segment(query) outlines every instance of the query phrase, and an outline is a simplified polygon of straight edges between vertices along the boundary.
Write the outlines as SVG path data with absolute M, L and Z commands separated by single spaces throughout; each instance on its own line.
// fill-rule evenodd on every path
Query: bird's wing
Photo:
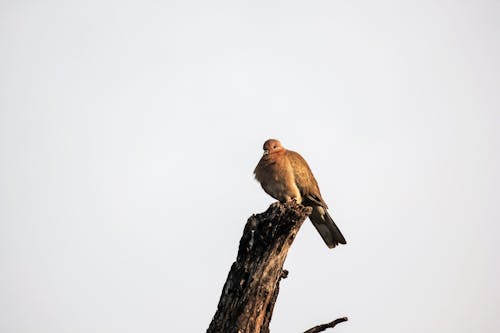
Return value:
M 317 182 L 308 165 L 304 158 L 299 154 L 293 151 L 287 151 L 287 156 L 293 170 L 296 184 L 303 198 L 310 202 L 321 206 L 327 208 L 327 206 L 322 197 Z

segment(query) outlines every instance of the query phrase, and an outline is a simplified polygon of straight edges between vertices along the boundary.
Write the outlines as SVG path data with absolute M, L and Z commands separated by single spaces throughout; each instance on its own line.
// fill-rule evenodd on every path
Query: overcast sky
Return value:
M 60 333 L 205 332 L 213 315 L 248 216 L 264 211 L 272 202 L 251 175 L 267 138 L 278 138 L 288 148 L 300 152 L 309 162 L 332 213 L 348 244 L 329 251 L 309 221 L 303 225 L 284 265 L 291 275 L 283 281 L 271 326 L 272 332 L 298 332 L 345 315 L 350 321 L 335 328 L 335 332 L 411 332 L 500 332 L 500 132 L 500 3 L 496 1 L 51 1 L 0 1 L 0 331 L 7 333 Z

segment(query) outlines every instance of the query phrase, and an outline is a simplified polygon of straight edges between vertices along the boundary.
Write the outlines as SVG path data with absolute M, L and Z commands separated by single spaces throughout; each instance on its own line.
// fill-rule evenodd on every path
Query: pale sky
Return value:
M 213 315 L 247 218 L 266 209 L 273 202 L 251 175 L 267 138 L 277 138 L 290 149 L 300 152 L 310 164 L 332 215 L 349 243 L 329 251 L 309 221 L 303 225 L 284 265 L 291 273 L 283 282 L 271 325 L 272 332 L 298 332 L 345 315 L 350 321 L 335 327 L 334 332 L 434 333 L 500 332 L 500 133 L 500 3 L 496 1 L 64 1 L 0 1 L 0 331 L 4 333 L 60 333 L 205 332 Z

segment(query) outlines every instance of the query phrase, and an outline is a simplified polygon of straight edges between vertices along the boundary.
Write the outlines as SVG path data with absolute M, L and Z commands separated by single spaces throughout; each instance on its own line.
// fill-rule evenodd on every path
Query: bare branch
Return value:
M 206 333 L 268 333 L 272 314 L 279 290 L 279 282 L 289 273 L 283 270 L 283 265 L 290 247 L 301 225 L 311 212 L 311 208 L 300 205 L 293 200 L 285 204 L 275 203 L 264 213 L 251 216 L 246 225 L 240 242 L 237 259 L 233 264 L 223 288 L 217 311 Z
M 331 328 L 335 327 L 339 323 L 347 321 L 349 319 L 346 317 L 341 317 L 343 318 L 339 318 L 329 323 L 316 326 L 304 332 L 305 333 L 316 333 L 324 331 L 329 328 Z

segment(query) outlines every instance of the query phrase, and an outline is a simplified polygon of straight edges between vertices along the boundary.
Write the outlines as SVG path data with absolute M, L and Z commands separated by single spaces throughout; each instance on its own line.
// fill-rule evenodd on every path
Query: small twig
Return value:
M 304 332 L 305 333 L 316 333 L 321 332 L 329 328 L 331 328 L 335 327 L 339 323 L 347 321 L 349 319 L 346 317 L 341 317 L 343 318 L 339 318 L 329 323 L 316 326 Z

